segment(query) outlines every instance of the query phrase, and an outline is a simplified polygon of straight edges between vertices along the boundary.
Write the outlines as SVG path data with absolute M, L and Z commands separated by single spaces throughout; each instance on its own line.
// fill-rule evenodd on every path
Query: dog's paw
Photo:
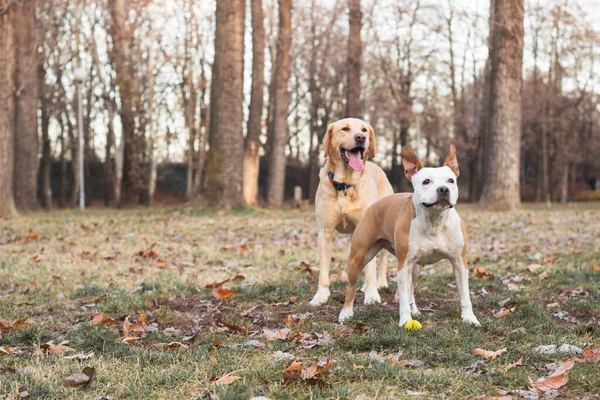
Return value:
M 411 309 L 411 315 L 414 316 L 418 316 L 422 314 L 415 303 L 413 303 L 410 305 Z
M 345 323 L 343 322 L 353 317 L 353 309 L 351 308 L 343 308 L 339 315 L 338 319 L 340 324 Z
M 365 292 L 364 303 L 366 305 L 373 304 L 377 304 L 381 303 L 381 298 L 377 290 L 372 290 L 374 291 Z
M 480 322 L 478 320 L 473 313 L 469 313 L 471 314 L 465 314 L 462 316 L 462 320 L 463 322 L 477 326 L 481 326 Z
M 323 304 L 327 302 L 330 295 L 330 291 L 327 289 L 319 289 L 309 304 L 312 306 L 318 306 Z
M 410 314 L 407 316 L 401 316 L 400 318 L 399 325 L 402 329 L 411 319 Z
M 377 287 L 378 289 L 387 288 L 389 287 L 387 280 L 388 279 L 385 279 L 381 281 L 378 280 Z

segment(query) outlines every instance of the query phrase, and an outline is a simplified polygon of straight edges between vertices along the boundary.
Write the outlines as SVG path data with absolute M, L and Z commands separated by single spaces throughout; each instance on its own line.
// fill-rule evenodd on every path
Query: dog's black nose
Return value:
M 358 133 L 354 135 L 355 141 L 358 143 L 364 143 L 366 141 L 366 137 L 365 135 L 361 133 Z
M 445 186 L 440 186 L 442 187 L 438 187 L 437 190 L 438 194 L 444 196 L 449 194 L 449 188 Z

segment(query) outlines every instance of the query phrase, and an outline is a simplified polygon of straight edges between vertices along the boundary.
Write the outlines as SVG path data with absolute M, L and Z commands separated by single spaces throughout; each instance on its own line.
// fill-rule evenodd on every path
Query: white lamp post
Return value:
M 418 156 L 419 154 L 420 143 L 421 141 L 420 124 L 421 114 L 422 114 L 424 110 L 424 106 L 420 103 L 416 103 L 412 105 L 412 110 L 416 115 L 416 146 L 415 151 Z

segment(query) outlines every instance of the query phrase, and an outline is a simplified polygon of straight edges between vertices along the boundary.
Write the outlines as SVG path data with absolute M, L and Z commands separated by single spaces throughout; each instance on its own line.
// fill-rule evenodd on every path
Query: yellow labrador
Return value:
M 327 302 L 330 294 L 329 287 L 329 275 L 334 231 L 351 234 L 363 217 L 368 207 L 379 199 L 392 194 L 393 190 L 391 185 L 382 169 L 366 159 L 375 155 L 375 138 L 373 128 L 361 119 L 348 118 L 336 122 L 330 125 L 324 139 L 324 150 L 327 160 L 320 172 L 320 180 L 316 195 L 316 217 L 318 229 L 319 273 L 318 291 L 309 304 L 316 306 Z M 377 288 L 387 286 L 385 254 L 380 254 L 378 271 L 374 260 L 365 267 L 365 304 L 381 302 Z

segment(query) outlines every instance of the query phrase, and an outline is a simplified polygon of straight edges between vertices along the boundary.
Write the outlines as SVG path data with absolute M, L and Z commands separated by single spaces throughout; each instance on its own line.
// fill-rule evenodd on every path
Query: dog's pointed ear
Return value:
M 325 158 L 330 156 L 329 149 L 330 151 L 330 145 L 334 127 L 334 124 L 329 124 L 328 128 L 323 141 L 324 154 Z
M 408 180 L 411 181 L 413 175 L 417 173 L 423 167 L 416 153 L 411 149 L 406 146 L 402 148 L 402 164 L 404 168 L 405 174 Z
M 458 179 L 459 173 L 459 168 L 457 159 L 456 154 L 456 150 L 455 146 L 451 144 L 450 147 L 449 152 L 444 163 L 444 165 L 450 168 L 455 174 Z
M 371 158 L 375 158 L 376 146 L 376 142 L 373 127 L 369 125 L 368 126 L 369 142 L 369 146 L 367 150 L 366 151 L 366 155 Z

